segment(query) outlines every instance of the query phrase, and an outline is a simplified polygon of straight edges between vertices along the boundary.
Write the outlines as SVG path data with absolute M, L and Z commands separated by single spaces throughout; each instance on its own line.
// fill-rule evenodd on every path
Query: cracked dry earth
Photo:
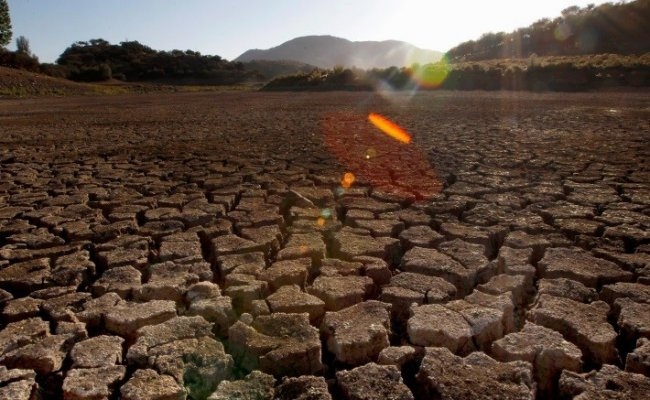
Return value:
M 147 95 L 118 97 L 14 100 L 0 103 L 0 396 L 4 399 L 456 399 L 643 399 L 650 394 L 650 99 L 646 93 L 561 94 L 438 92 L 388 98 L 366 93 L 281 94 L 243 93 Z M 414 135 L 408 146 L 392 140 L 367 123 L 368 112 L 382 113 Z

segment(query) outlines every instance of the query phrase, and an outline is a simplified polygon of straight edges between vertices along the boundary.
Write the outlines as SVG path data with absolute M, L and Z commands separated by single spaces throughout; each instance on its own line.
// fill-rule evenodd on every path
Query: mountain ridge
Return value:
M 352 41 L 342 38 L 329 35 L 310 35 L 295 38 L 268 49 L 249 49 L 233 61 L 240 62 L 247 62 L 255 60 L 264 60 L 277 61 L 290 60 L 317 66 L 321 68 L 332 68 L 336 66 L 355 67 L 365 69 L 409 66 L 414 63 L 424 64 L 439 61 L 444 53 L 438 51 L 422 49 L 406 42 L 394 40 L 376 41 Z

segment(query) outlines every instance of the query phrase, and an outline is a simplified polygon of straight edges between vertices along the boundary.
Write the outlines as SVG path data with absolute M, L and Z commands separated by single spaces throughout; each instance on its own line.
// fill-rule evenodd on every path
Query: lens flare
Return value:
M 437 88 L 443 84 L 449 74 L 451 69 L 449 63 L 445 57 L 436 63 L 431 63 L 423 65 L 415 64 L 411 66 L 411 79 L 415 81 L 419 86 L 430 89 Z
M 398 125 L 389 120 L 381 115 L 376 113 L 369 113 L 368 119 L 373 125 L 389 136 L 401 142 L 406 144 L 410 143 L 411 139 L 410 135 L 403 129 Z
M 558 24 L 554 30 L 554 36 L 556 40 L 560 41 L 564 41 L 569 38 L 572 34 L 572 30 L 570 25 L 565 22 L 561 22 L 563 23 Z
M 349 175 L 340 175 L 338 185 L 333 189 L 335 196 L 339 198 L 349 193 L 353 184 L 363 190 L 369 186 L 383 193 L 388 193 L 404 202 L 419 201 L 428 201 L 439 194 L 443 185 L 435 169 L 424 152 L 414 142 L 404 145 L 388 134 L 379 134 L 367 113 L 346 112 L 328 114 L 322 118 L 322 130 L 324 147 L 330 152 Z M 320 214 L 324 219 L 329 222 L 324 214 Z M 380 116 L 379 120 L 387 120 Z M 332 216 L 335 211 L 331 208 Z
M 341 182 L 341 186 L 346 189 L 350 188 L 354 182 L 356 178 L 354 174 L 350 172 L 346 172 Z
M 318 226 L 322 227 L 323 226 L 324 226 L 326 222 L 325 218 L 321 217 L 319 217 L 316 222 Z

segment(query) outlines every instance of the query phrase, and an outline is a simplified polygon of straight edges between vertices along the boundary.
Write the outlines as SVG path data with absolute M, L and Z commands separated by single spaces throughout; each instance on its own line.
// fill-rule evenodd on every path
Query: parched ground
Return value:
M 193 93 L 0 101 L 0 399 L 131 399 L 416 399 L 647 398 L 650 390 L 650 95 L 642 93 L 561 94 L 442 92 L 414 94 L 330 93 L 249 93 Z M 367 122 L 369 112 L 382 113 L 414 137 L 408 145 L 389 138 Z

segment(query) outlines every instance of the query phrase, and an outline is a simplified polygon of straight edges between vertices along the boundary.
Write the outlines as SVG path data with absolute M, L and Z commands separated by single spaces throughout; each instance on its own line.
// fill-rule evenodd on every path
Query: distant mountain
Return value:
M 233 61 L 245 62 L 256 60 L 290 60 L 317 66 L 323 68 L 331 68 L 337 66 L 364 68 L 362 69 L 410 66 L 414 63 L 424 64 L 441 60 L 442 52 L 422 49 L 405 42 L 391 40 L 387 41 L 361 41 L 355 42 L 331 36 L 305 36 L 290 40 L 278 46 L 265 50 L 255 49 L 246 51 Z

